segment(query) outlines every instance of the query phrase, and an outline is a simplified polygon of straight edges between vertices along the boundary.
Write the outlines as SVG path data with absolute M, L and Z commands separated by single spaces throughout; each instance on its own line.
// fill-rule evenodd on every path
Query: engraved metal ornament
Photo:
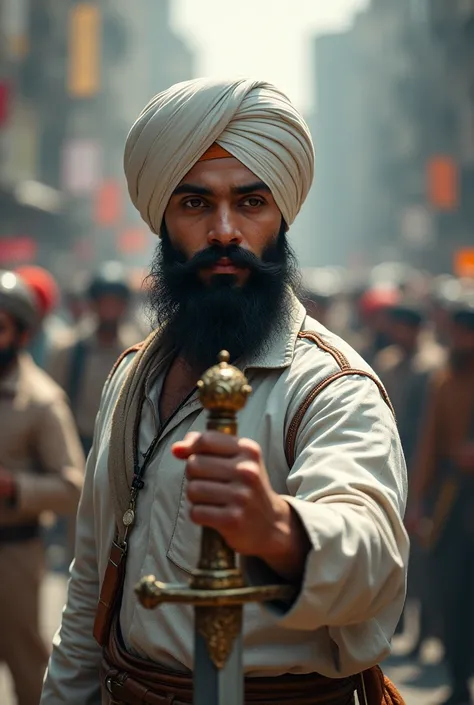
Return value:
M 201 403 L 204 408 L 214 413 L 227 413 L 234 414 L 243 408 L 252 390 L 244 374 L 237 368 L 229 364 L 230 356 L 227 351 L 223 351 L 218 355 L 219 363 L 205 372 L 197 384 Z
M 242 627 L 242 610 L 239 606 L 219 607 L 209 606 L 211 607 L 203 607 L 196 610 L 196 628 L 204 638 L 206 642 L 209 655 L 216 668 L 220 669 L 224 667 L 232 650 L 235 639 L 241 631 Z
M 125 527 L 129 527 L 134 523 L 135 519 L 135 512 L 130 508 L 125 511 L 122 518 L 122 521 Z

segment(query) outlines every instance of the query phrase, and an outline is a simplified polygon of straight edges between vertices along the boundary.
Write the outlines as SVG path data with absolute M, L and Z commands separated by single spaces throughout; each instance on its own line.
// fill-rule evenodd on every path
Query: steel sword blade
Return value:
M 240 634 L 235 638 L 230 655 L 222 668 L 217 668 L 210 657 L 206 639 L 196 630 L 194 645 L 193 705 L 244 705 L 244 684 L 242 662 L 242 635 Z M 242 613 L 242 606 L 232 608 Z M 196 617 L 199 610 L 204 608 L 195 607 Z

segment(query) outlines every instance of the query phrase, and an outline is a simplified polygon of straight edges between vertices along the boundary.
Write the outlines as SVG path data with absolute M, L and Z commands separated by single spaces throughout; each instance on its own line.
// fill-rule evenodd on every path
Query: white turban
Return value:
M 131 200 L 153 232 L 159 234 L 164 213 L 173 191 L 208 148 L 215 142 L 234 156 L 269 187 L 286 223 L 290 226 L 300 209 L 312 184 L 314 165 L 314 148 L 309 130 L 304 120 L 285 95 L 268 82 L 247 79 L 227 80 L 197 79 L 177 84 L 155 96 L 144 109 L 130 130 L 125 147 L 124 168 Z

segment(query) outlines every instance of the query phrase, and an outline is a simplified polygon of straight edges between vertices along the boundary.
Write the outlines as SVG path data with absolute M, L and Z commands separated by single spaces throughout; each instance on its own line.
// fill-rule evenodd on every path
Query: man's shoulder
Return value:
M 378 375 L 364 359 L 344 340 L 313 319 L 307 317 L 297 340 L 292 364 L 286 376 L 289 404 L 297 403 L 299 408 L 311 403 L 330 387 L 343 405 L 348 397 L 352 396 L 356 389 L 360 391 L 367 403 L 374 404 L 381 409 L 381 414 L 394 413 L 387 393 Z
M 110 371 L 107 380 L 107 384 L 116 384 L 118 380 L 122 381 L 127 371 L 130 367 L 136 355 L 142 350 L 146 343 L 146 339 L 142 341 L 134 344 L 125 349 L 119 356 Z
M 66 402 L 66 396 L 62 388 L 52 379 L 50 375 L 38 366 L 28 354 L 24 354 L 21 359 L 23 388 L 27 391 L 29 401 L 32 405 L 44 408 L 60 402 Z
M 374 363 L 374 367 L 379 374 L 389 373 L 395 370 L 403 361 L 403 356 L 399 347 L 395 345 L 390 345 L 382 350 L 375 356 Z
M 300 367 L 304 368 L 308 367 L 309 371 L 333 374 L 343 370 L 350 370 L 359 371 L 376 376 L 374 370 L 350 344 L 317 321 L 307 315 L 302 329 L 299 334 L 295 348 L 294 364 L 296 368 Z

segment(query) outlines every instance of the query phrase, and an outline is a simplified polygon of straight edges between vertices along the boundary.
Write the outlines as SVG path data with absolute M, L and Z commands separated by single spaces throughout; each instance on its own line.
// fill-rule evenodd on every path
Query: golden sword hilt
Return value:
M 291 598 L 296 590 L 290 585 L 246 586 L 241 570 L 236 566 L 236 555 L 217 531 L 204 526 L 202 532 L 200 557 L 197 569 L 193 571 L 189 585 L 165 584 L 156 580 L 154 576 L 145 576 L 136 587 L 135 591 L 142 606 L 151 610 L 166 602 L 190 604 L 196 606 L 196 626 L 205 637 L 209 652 L 218 669 L 225 664 L 235 638 L 241 629 L 242 606 L 246 603 Z M 243 408 L 252 390 L 242 372 L 229 364 L 230 356 L 225 350 L 219 354 L 219 363 L 205 372 L 197 384 L 201 405 L 209 412 L 207 429 L 237 436 L 237 412 Z

